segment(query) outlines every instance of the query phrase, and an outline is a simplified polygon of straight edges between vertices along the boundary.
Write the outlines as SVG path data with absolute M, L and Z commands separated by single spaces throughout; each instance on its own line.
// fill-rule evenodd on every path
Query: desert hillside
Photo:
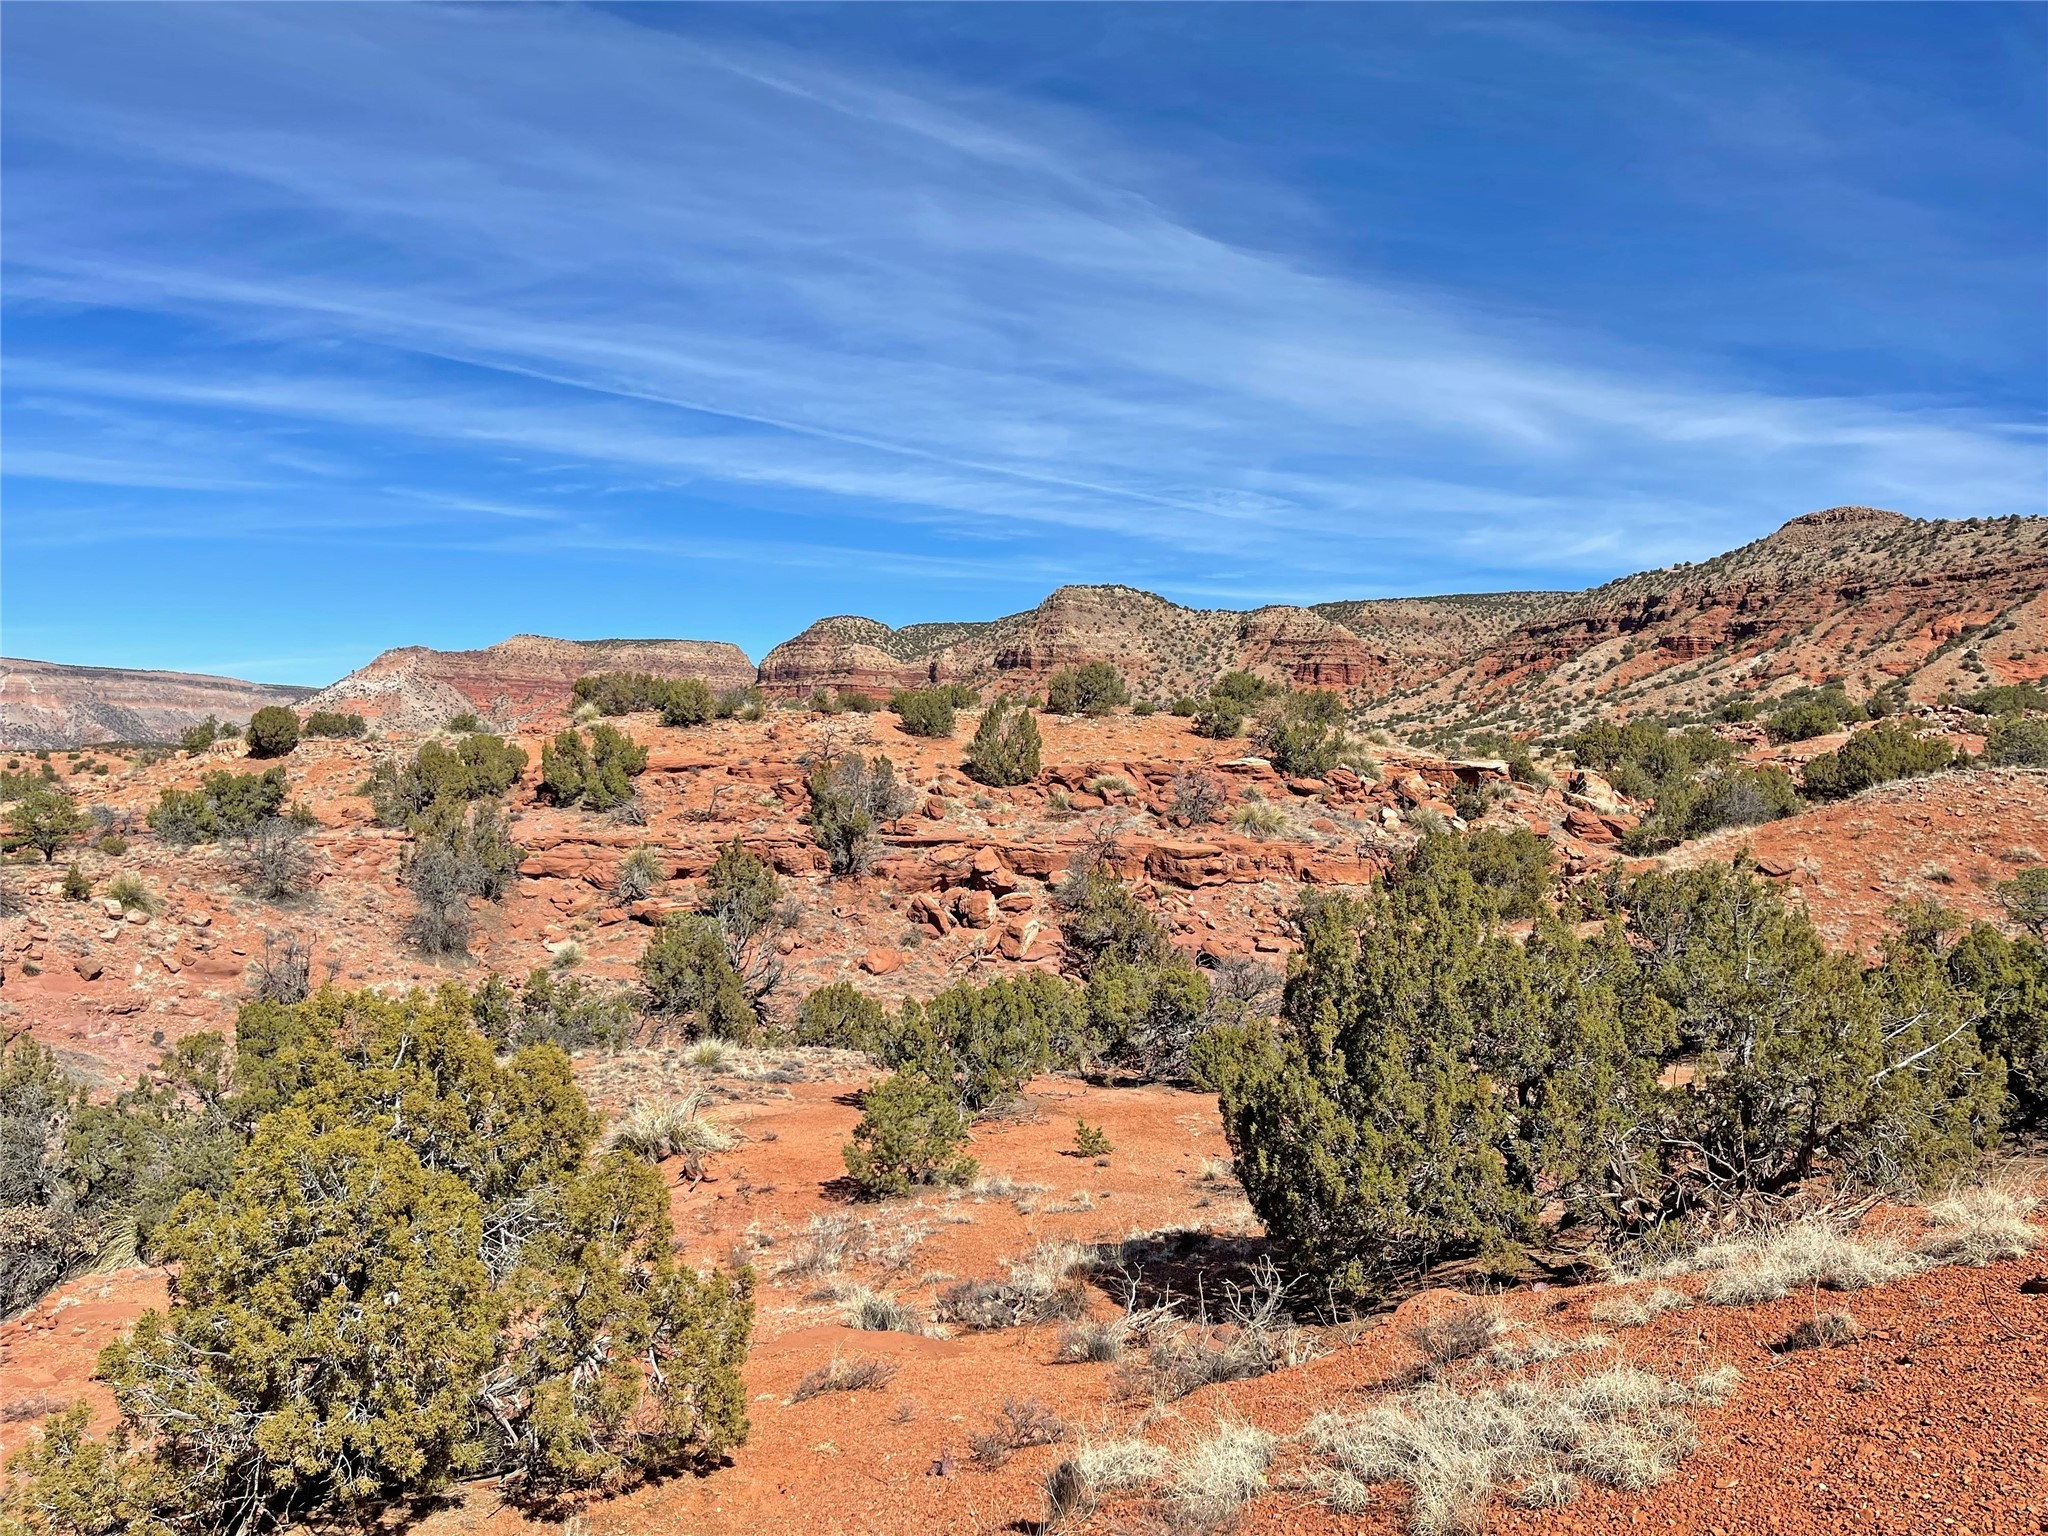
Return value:
M 40 661 L 0 658 L 0 748 L 15 750 L 71 747 L 94 741 L 169 741 L 210 715 L 224 721 L 244 721 L 254 710 L 270 705 L 297 706 L 313 692 L 310 688 L 245 682 L 237 679 L 186 673 L 62 665 Z
M 1138 696 L 1164 706 L 1238 669 L 1291 686 L 1339 691 L 1372 721 L 1423 734 L 1497 725 L 1514 731 L 1565 730 L 1598 712 L 1644 714 L 1697 710 L 1734 692 L 1765 696 L 1838 677 L 1859 694 L 1897 681 L 1915 702 L 2048 673 L 2048 518 L 1929 522 L 1875 509 L 1844 506 L 1795 518 L 1769 537 L 1706 562 L 1629 576 L 1583 593 L 1528 592 L 1350 601 L 1251 610 L 1191 609 L 1127 586 L 1063 586 L 1034 609 L 987 621 L 918 623 L 895 629 L 856 615 L 821 619 L 753 663 L 734 645 L 710 640 L 567 641 L 523 634 L 475 651 L 394 648 L 317 693 L 311 706 L 356 712 L 389 727 L 415 731 L 467 710 L 505 727 L 540 719 L 560 703 L 577 676 L 612 669 L 703 679 L 718 691 L 757 685 L 772 698 L 805 698 L 820 689 L 878 695 L 940 682 L 1029 696 L 1057 669 L 1093 660 L 1114 664 Z M 238 719 L 270 697 L 264 687 L 211 679 L 225 693 L 202 697 L 199 679 L 9 662 L 0 747 L 73 746 L 108 740 L 169 740 L 208 713 Z
M 228 1328 L 277 1357 L 407 1359 L 413 1330 L 450 1326 L 418 1293 L 473 1303 L 474 1396 L 448 1399 L 476 1446 L 407 1511 L 423 1536 L 693 1532 L 1212 1532 L 1922 1531 L 1930 1507 L 1977 1536 L 2048 1529 L 2040 1137 L 2048 1107 L 2048 722 L 2027 585 L 2025 527 L 1941 533 L 1860 512 L 1797 523 L 1698 581 L 1637 578 L 1562 606 L 1546 594 L 1313 610 L 1195 613 L 1122 588 L 1064 588 L 1034 612 L 974 628 L 826 620 L 752 669 L 730 646 L 519 639 L 475 653 L 393 652 L 251 732 L 202 745 L 22 751 L 8 757 L 0 990 L 8 1179 L 0 1280 L 0 1452 L 27 1451 L 16 1486 L 49 1502 L 34 1449 L 109 1427 L 137 1368 L 182 1387 L 190 1356 L 100 1350 L 159 1327 Z M 1537 732 L 1475 732 L 1616 653 L 1602 612 L 1650 636 L 1721 612 L 1730 652 L 1649 645 Z M 173 1422 L 104 1454 L 102 1491 L 193 1466 Z M 1803 559 L 1825 573 L 1794 628 L 1729 594 Z M 1642 656 L 1727 666 L 1681 722 L 1636 717 L 1709 681 L 1626 671 Z M 1391 733 L 1369 718 L 1436 685 L 1471 699 Z M 293 1370 L 284 1389 L 356 1413 L 355 1378 Z M 552 1355 L 568 1339 L 602 1366 L 626 1413 Z M 1919 550 L 1922 586 L 1888 584 L 1873 550 Z M 207 1284 L 284 1330 L 209 1321 Z M 598 1459 L 546 1460 L 545 1409 Z M 218 1497 L 195 1473 L 153 1507 Z M 392 1519 L 383 1503 L 351 1508 L 340 1529 Z

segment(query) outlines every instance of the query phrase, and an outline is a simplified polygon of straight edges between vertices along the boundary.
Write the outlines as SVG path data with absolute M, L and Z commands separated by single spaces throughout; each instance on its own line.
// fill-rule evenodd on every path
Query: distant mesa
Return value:
M 468 710 L 507 728 L 556 718 L 577 676 L 614 669 L 703 678 L 719 691 L 757 683 L 771 698 L 803 698 L 820 689 L 885 696 L 900 689 L 959 681 L 987 693 L 1036 694 L 1056 669 L 1097 660 L 1113 663 L 1138 696 L 1164 704 L 1239 668 L 1294 687 L 1341 690 L 1378 722 L 1429 727 L 1482 718 L 1524 730 L 1563 728 L 1592 713 L 1703 709 L 1733 694 L 1840 676 L 1862 689 L 1897 680 L 1915 700 L 2048 673 L 2048 518 L 1924 521 L 1869 506 L 1839 506 L 1795 517 L 1770 535 L 1710 560 L 1627 576 L 1584 592 L 1523 592 L 1344 601 L 1243 610 L 1187 608 L 1128 585 L 1063 585 L 1034 608 L 990 620 L 889 625 L 858 615 L 823 617 L 754 664 L 733 644 L 696 640 L 562 640 L 523 634 L 478 650 L 392 649 L 318 693 L 221 678 L 11 661 L 0 695 L 0 747 L 69 746 L 110 739 L 168 739 L 209 713 L 238 720 L 267 702 L 353 711 L 397 731 L 424 730 Z M 1955 643 L 1978 632 L 2000 636 L 1995 655 Z
M 68 748 L 92 743 L 169 741 L 210 715 L 224 721 L 243 722 L 256 710 L 270 705 L 301 706 L 315 690 L 303 687 L 256 683 L 225 677 L 181 672 L 67 665 L 26 659 L 0 658 L 0 749 L 23 750 Z
M 670 677 L 699 676 L 720 690 L 752 684 L 756 668 L 740 648 L 725 642 L 662 639 L 573 641 L 523 634 L 479 650 L 441 651 L 415 646 L 392 649 L 311 697 L 310 707 L 359 712 L 390 730 L 428 730 L 456 713 L 473 712 L 506 726 L 559 710 L 577 677 L 596 671 L 642 671 Z

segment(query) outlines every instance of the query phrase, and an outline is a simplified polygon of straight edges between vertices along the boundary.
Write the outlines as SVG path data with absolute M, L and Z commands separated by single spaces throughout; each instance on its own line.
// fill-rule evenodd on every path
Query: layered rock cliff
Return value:
M 478 650 L 441 651 L 415 646 L 390 650 L 307 700 L 310 707 L 356 711 L 391 729 L 428 729 L 458 712 L 473 711 L 504 727 L 562 710 L 576 678 L 592 672 L 631 670 L 672 677 L 700 677 L 719 690 L 746 686 L 754 680 L 755 667 L 738 647 L 722 642 L 679 640 L 623 640 L 569 641 L 521 634 Z
M 228 677 L 135 669 L 71 666 L 31 660 L 0 659 L 0 748 L 12 750 L 74 747 L 93 743 L 174 741 L 182 732 L 209 716 L 240 725 L 257 709 L 270 705 L 296 706 L 314 691 L 309 688 L 248 682 Z
M 1848 505 L 1798 517 L 1764 538 L 1708 561 L 1623 577 L 1532 615 L 1458 665 L 1410 683 L 1373 702 L 1376 715 L 1397 722 L 1494 715 L 1510 726 L 1557 727 L 1602 710 L 1636 713 L 1699 709 L 1740 693 L 1766 694 L 1837 678 L 1858 695 L 1896 681 L 1914 701 L 2048 673 L 2048 517 L 1924 522 L 1879 509 Z

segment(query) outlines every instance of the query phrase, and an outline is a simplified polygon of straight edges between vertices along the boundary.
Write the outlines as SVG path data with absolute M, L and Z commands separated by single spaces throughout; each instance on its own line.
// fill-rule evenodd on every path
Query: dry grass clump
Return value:
M 1046 1404 L 1035 1398 L 1006 1398 L 1001 1411 L 987 1428 L 968 1435 L 969 1451 L 977 1465 L 986 1470 L 994 1470 L 1004 1465 L 1017 1450 L 1034 1446 L 1056 1444 L 1068 1438 L 1068 1426 Z
M 1714 1272 L 1702 1294 L 1705 1301 L 1717 1305 L 1742 1305 L 1780 1299 L 1795 1289 L 1810 1287 L 1848 1291 L 1886 1283 L 1914 1273 L 1921 1267 L 1917 1258 L 1885 1240 L 1857 1241 L 1821 1222 L 1802 1222 L 1761 1238 L 1713 1244 L 1668 1267 L 1666 1272 L 1701 1270 Z
M 682 1159 L 691 1178 L 701 1175 L 704 1157 L 730 1149 L 738 1139 L 730 1129 L 702 1117 L 700 1098 L 695 1093 L 669 1103 L 636 1109 L 613 1128 L 606 1142 L 609 1146 L 629 1151 L 656 1163 L 673 1156 Z
M 1488 1363 L 1498 1370 L 1509 1371 L 1521 1369 L 1531 1365 L 1548 1363 L 1572 1354 L 1597 1352 L 1610 1347 L 1613 1341 L 1609 1336 L 1596 1332 L 1565 1339 L 1540 1328 L 1528 1327 L 1513 1330 L 1485 1353 Z
M 830 1393 L 881 1389 L 893 1380 L 898 1370 L 896 1363 L 871 1357 L 844 1359 L 835 1355 L 827 1365 L 814 1369 L 803 1376 L 792 1391 L 790 1402 L 797 1403 Z
M 1230 822 L 1232 829 L 1244 835 L 1263 839 L 1283 834 L 1290 825 L 1289 818 L 1279 806 L 1266 801 L 1247 798 L 1231 813 Z
M 1625 1327 L 1643 1326 L 1663 1314 L 1688 1308 L 1693 1305 L 1692 1298 L 1674 1288 L 1659 1286 L 1644 1294 L 1626 1293 L 1603 1299 L 1593 1304 L 1588 1313 L 1593 1320 Z
M 1409 1327 L 1405 1335 L 1423 1356 L 1433 1371 L 1439 1371 L 1488 1351 L 1504 1333 L 1504 1325 L 1492 1309 L 1482 1306 L 1464 1306 L 1437 1319 Z
M 838 1213 L 814 1217 L 797 1237 L 788 1257 L 777 1266 L 775 1272 L 778 1277 L 808 1277 L 837 1272 L 854 1254 L 856 1225 L 853 1218 Z
M 967 1196 L 978 1201 L 993 1199 L 1006 1200 L 1044 1193 L 1048 1186 L 1020 1181 L 1005 1172 L 976 1178 L 968 1187 Z
M 1714 1405 L 1724 1402 L 1733 1395 L 1741 1379 L 1741 1371 L 1732 1364 L 1724 1364 L 1695 1376 L 1690 1385 L 1694 1401 L 1704 1405 Z
M 1830 1347 L 1852 1342 L 1861 1336 L 1862 1330 L 1856 1319 L 1847 1311 L 1834 1310 L 1818 1313 L 1796 1325 L 1779 1347 L 1785 1351 Z
M 1008 1276 L 1004 1280 L 964 1281 L 948 1288 L 939 1298 L 938 1318 L 982 1331 L 1081 1318 L 1088 1302 L 1083 1279 L 1101 1260 L 1095 1247 L 1067 1240 L 1054 1240 L 1042 1243 L 1021 1258 L 1007 1264 Z
M 930 1230 L 930 1225 L 893 1219 L 879 1225 L 874 1218 L 857 1219 L 841 1212 L 815 1217 L 794 1237 L 786 1257 L 773 1269 L 776 1278 L 810 1278 L 836 1273 L 846 1266 L 870 1263 L 891 1274 L 905 1269 Z
M 1225 1424 L 1172 1459 L 1170 1495 L 1182 1524 L 1198 1530 L 1216 1529 L 1234 1522 L 1244 1503 L 1265 1489 L 1267 1471 L 1278 1445 L 1273 1435 L 1245 1424 Z
M 1163 1316 L 1146 1324 L 1152 1336 L 1144 1360 L 1125 1360 L 1116 1377 L 1123 1395 L 1172 1402 L 1208 1385 L 1254 1378 L 1307 1362 L 1321 1351 L 1312 1334 L 1289 1323 L 1283 1311 L 1285 1284 L 1269 1261 L 1249 1286 L 1226 1285 L 1225 1319 L 1219 1325 L 1199 1320 L 1165 1332 L 1160 1326 Z
M 1083 1319 L 1070 1323 L 1062 1329 L 1056 1351 L 1056 1359 L 1064 1363 L 1111 1363 L 1120 1359 L 1128 1341 L 1128 1330 L 1123 1317 L 1106 1321 Z
M 922 1336 L 927 1332 L 925 1322 L 915 1311 L 892 1298 L 864 1287 L 855 1286 L 843 1298 L 844 1317 L 848 1326 L 865 1331 L 894 1332 Z
M 1093 1512 L 1102 1494 L 1145 1486 L 1159 1479 L 1168 1462 L 1163 1450 L 1137 1438 L 1082 1445 L 1073 1456 L 1060 1461 L 1044 1478 L 1045 1510 L 1043 1529 L 1050 1531 L 1068 1519 L 1080 1519 Z
M 1575 1497 L 1580 1481 L 1640 1492 L 1660 1482 L 1693 1451 L 1696 1437 L 1683 1406 L 1724 1397 L 1732 1384 L 1716 1379 L 1705 1392 L 1634 1367 L 1616 1366 L 1571 1379 L 1520 1380 L 1465 1394 L 1434 1381 L 1366 1414 L 1323 1413 L 1310 1421 L 1302 1436 L 1311 1451 L 1335 1463 L 1323 1486 L 1333 1506 L 1355 1512 L 1368 1500 L 1367 1484 L 1397 1480 L 1411 1489 L 1410 1526 L 1420 1536 L 1458 1536 L 1483 1529 L 1489 1504 L 1504 1491 L 1517 1503 L 1549 1508 Z
M 1987 1186 L 1957 1192 L 1928 1206 L 1925 1214 L 1934 1229 L 1919 1243 L 1917 1252 L 1937 1264 L 1981 1267 L 1995 1262 L 2023 1257 L 2038 1245 L 2039 1234 L 2026 1218 L 2040 1203 L 2035 1195 L 2008 1186 Z

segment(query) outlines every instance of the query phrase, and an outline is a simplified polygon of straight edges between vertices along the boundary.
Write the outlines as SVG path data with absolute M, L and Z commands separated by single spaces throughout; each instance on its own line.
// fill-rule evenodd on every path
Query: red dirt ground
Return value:
M 1135 1432 L 1171 1448 L 1232 1417 L 1286 1435 L 1322 1408 L 1360 1406 L 1411 1382 L 1418 1359 L 1402 1326 L 1448 1299 L 1430 1291 L 1373 1323 L 1322 1330 L 1330 1354 L 1267 1378 L 1205 1389 L 1163 1410 L 1117 1397 L 1113 1366 L 1053 1363 L 1057 1325 L 934 1339 L 851 1330 L 821 1286 L 858 1281 L 929 1313 L 949 1279 L 988 1277 L 1047 1237 L 1116 1244 L 1130 1235 L 1186 1227 L 1210 1298 L 1255 1247 L 1256 1224 L 1233 1184 L 1204 1165 L 1225 1151 L 1209 1097 L 1163 1088 L 1109 1089 L 1046 1078 L 1034 1085 L 1025 1115 L 977 1128 L 973 1148 L 985 1174 L 1009 1177 L 1014 1193 L 943 1192 L 880 1206 L 849 1205 L 837 1182 L 854 1078 L 780 1082 L 761 1076 L 781 1059 L 748 1052 L 735 1071 L 705 1073 L 643 1051 L 581 1061 L 594 1096 L 608 1103 L 700 1082 L 743 1140 L 693 1185 L 677 1174 L 673 1208 L 688 1258 L 706 1264 L 743 1249 L 761 1273 L 757 1338 L 746 1368 L 754 1433 L 724 1471 L 637 1490 L 580 1512 L 589 1536 L 988 1532 L 1030 1530 L 1041 1511 L 1039 1482 L 1062 1448 L 1025 1449 L 997 1472 L 975 1468 L 966 1441 L 1011 1398 L 1036 1398 L 1092 1439 Z M 1745 1378 L 1729 1404 L 1700 1411 L 1701 1450 L 1668 1484 L 1644 1496 L 1592 1491 L 1561 1513 L 1497 1512 L 1494 1530 L 1540 1532 L 1970 1533 L 2048 1531 L 2048 1297 L 2021 1295 L 2018 1282 L 2042 1268 L 2034 1260 L 1934 1273 L 1824 1303 L 1850 1308 L 1866 1330 L 1854 1346 L 1775 1356 L 1768 1346 L 1819 1304 L 1810 1295 L 1750 1308 L 1697 1307 L 1615 1335 L 1617 1356 L 1677 1374 L 1733 1362 Z M 0 1331 L 0 1413 L 37 1394 L 65 1401 L 85 1390 L 91 1354 L 163 1291 L 160 1277 L 133 1272 L 76 1281 Z M 1364 1517 L 1334 1515 L 1302 1489 L 1279 1489 L 1247 1506 L 1243 1533 L 1401 1531 L 1401 1493 Z M 811 1219 L 838 1215 L 869 1223 L 872 1245 L 897 1250 L 820 1275 L 780 1275 Z M 424 1522 L 421 1536 L 501 1536 L 553 1527 L 504 1506 L 479 1485 Z M 1595 1329 L 1586 1312 L 1603 1287 L 1514 1291 L 1496 1299 L 1503 1314 L 1567 1336 Z M 837 1356 L 885 1358 L 899 1369 L 883 1389 L 789 1402 L 797 1378 Z M 1154 1502 L 1126 1497 L 1071 1529 L 1106 1534 L 1165 1530 Z M 1114 1149 L 1105 1166 L 1069 1155 L 1075 1116 L 1103 1125 Z M 1094 1306 L 1105 1316 L 1122 1303 L 1113 1269 L 1098 1273 Z M 30 1425 L 0 1425 L 0 1445 L 19 1446 Z

